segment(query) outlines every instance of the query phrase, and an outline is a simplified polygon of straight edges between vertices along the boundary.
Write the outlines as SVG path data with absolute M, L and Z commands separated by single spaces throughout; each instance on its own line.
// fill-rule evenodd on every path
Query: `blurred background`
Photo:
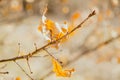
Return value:
M 49 48 L 49 52 L 55 56 L 57 58 L 63 62 L 64 68 L 75 68 L 75 71 L 70 78 L 61 77 L 57 77 L 52 71 L 52 64 L 50 56 L 44 57 L 44 55 L 48 54 L 43 51 L 39 52 L 36 56 L 42 56 L 40 57 L 34 57 L 29 59 L 30 66 L 33 73 L 34 74 L 30 74 L 30 72 L 25 60 L 19 60 L 17 61 L 25 70 L 30 76 L 36 80 L 120 80 L 120 38 L 115 39 L 117 36 L 120 36 L 120 0 L 0 0 L 0 60 L 14 57 L 18 56 L 18 54 L 19 48 L 18 43 L 20 43 L 20 52 L 24 54 L 27 54 L 35 50 L 34 42 L 35 44 L 36 42 L 38 48 L 42 47 L 46 42 L 43 37 L 37 29 L 40 23 L 42 12 L 46 4 L 48 5 L 48 10 L 46 14 L 47 18 L 52 20 L 56 22 L 63 23 L 66 21 L 71 24 L 71 16 L 75 13 L 79 13 L 79 17 L 75 22 L 75 26 L 77 26 L 83 20 L 94 10 L 96 11 L 96 15 L 90 19 L 86 22 L 85 23 L 82 28 L 76 31 L 72 37 L 64 43 L 60 45 L 59 49 Z M 13 62 L 7 62 L 5 63 L 0 63 L 0 72 L 7 71 L 10 73 L 8 74 L 0 74 L 0 80 L 15 80 L 16 77 L 21 77 L 21 80 L 30 80 L 28 76 L 26 76 L 24 72 Z M 103 43 L 111 38 L 115 40 L 109 42 L 108 44 L 105 44 L 101 47 L 96 47 L 101 43 Z M 5 65 L 7 65 L 3 68 L 1 68 Z

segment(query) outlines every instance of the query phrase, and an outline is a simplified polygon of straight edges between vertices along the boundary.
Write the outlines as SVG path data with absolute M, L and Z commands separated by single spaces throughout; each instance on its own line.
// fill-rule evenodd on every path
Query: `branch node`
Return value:
M 91 14 L 88 15 L 88 17 L 90 17 L 94 15 L 96 15 L 96 13 L 94 9 Z

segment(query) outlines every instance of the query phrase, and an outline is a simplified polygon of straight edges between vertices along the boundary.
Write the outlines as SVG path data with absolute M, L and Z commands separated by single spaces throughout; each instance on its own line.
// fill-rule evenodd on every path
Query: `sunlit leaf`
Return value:
M 53 70 L 56 74 L 56 76 L 65 77 L 71 77 L 71 73 L 74 72 L 74 67 L 73 69 L 65 70 L 63 68 L 55 59 L 52 59 L 53 66 Z
M 39 30 L 43 35 L 43 36 L 47 42 L 55 41 L 58 40 L 69 32 L 74 28 L 74 25 L 72 24 L 67 24 L 66 20 L 63 24 L 59 24 L 58 22 L 55 22 L 51 20 L 46 18 L 45 14 L 43 14 L 41 22 L 38 28 L 38 32 Z M 52 45 L 51 46 L 57 49 L 59 48 L 60 43 L 65 42 L 67 39 L 68 41 L 68 36 L 65 36 L 64 38 Z M 78 13 L 74 14 L 74 17 L 72 18 L 76 19 L 81 15 Z M 72 35 L 71 33 L 70 36 Z

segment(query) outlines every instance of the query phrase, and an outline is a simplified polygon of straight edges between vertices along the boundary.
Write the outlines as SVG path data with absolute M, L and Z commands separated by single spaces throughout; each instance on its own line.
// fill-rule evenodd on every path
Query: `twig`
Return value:
M 15 61 L 13 61 L 17 64 L 15 65 L 18 65 L 23 72 L 32 80 L 34 80 L 30 75 L 26 73 L 26 71 L 22 68 L 20 64 L 19 64 Z
M 46 49 L 43 50 L 46 51 L 50 57 L 51 57 L 57 61 L 58 63 L 62 64 L 62 62 L 60 61 L 55 57 Z
M 82 27 L 83 23 L 85 23 L 88 19 L 96 14 L 94 10 L 93 12 L 89 14 L 87 18 L 82 21 L 79 25 L 69 32 L 60 38 L 51 42 L 50 42 L 42 47 L 36 50 L 29 54 L 15 57 L 7 59 L 4 59 L 0 60 L 0 63 L 5 62 L 11 61 L 15 61 L 21 59 L 25 59 L 26 58 L 31 57 L 36 54 L 38 53 L 36 52 L 38 52 L 53 44 L 60 41 L 61 40 L 72 33 L 73 32 Z
M 33 73 L 30 66 L 29 62 L 29 58 L 26 59 L 27 63 L 27 64 L 31 74 Z

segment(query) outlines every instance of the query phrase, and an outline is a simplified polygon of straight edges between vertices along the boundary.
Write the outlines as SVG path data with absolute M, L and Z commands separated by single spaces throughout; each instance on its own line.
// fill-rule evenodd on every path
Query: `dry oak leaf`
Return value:
M 71 77 L 71 73 L 75 71 L 74 68 L 68 70 L 64 70 L 62 66 L 59 64 L 61 63 L 59 63 L 54 59 L 52 57 L 53 69 L 53 70 L 56 74 L 56 76 L 63 77 Z

